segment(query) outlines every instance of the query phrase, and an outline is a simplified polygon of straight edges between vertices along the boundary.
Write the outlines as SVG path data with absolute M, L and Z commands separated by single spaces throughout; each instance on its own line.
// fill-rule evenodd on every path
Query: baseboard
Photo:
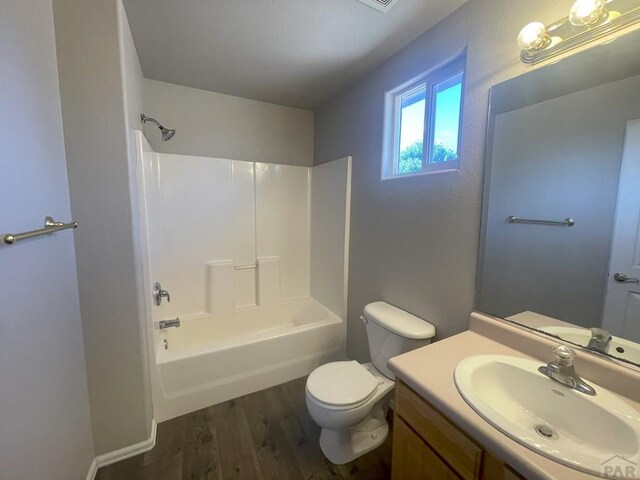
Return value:
M 87 480 L 94 480 L 96 474 L 99 468 L 121 461 L 151 450 L 155 446 L 156 438 L 157 424 L 155 418 L 152 419 L 151 430 L 149 438 L 141 442 L 113 451 L 95 457 L 90 466 L 87 476 Z
M 86 480 L 94 480 L 97 473 L 98 468 L 97 463 L 95 458 L 94 458 L 91 463 L 89 470 L 86 477 Z

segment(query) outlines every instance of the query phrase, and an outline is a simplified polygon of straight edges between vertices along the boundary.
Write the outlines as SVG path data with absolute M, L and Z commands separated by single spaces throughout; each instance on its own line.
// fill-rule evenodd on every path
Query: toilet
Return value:
M 386 416 L 394 385 L 395 377 L 386 364 L 390 358 L 429 344 L 435 335 L 435 326 L 407 312 L 384 302 L 374 302 L 365 306 L 362 318 L 365 324 L 372 363 L 361 364 L 355 361 L 343 361 L 328 363 L 317 368 L 309 375 L 306 385 L 306 404 L 312 419 L 321 427 L 320 446 L 327 459 L 337 465 L 345 464 L 375 449 L 384 442 L 389 432 Z

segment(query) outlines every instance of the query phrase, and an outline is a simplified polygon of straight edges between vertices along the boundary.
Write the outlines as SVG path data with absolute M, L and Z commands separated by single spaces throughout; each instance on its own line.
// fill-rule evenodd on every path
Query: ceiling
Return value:
M 397 4 L 386 13 L 381 13 L 355 0 L 123 0 L 144 74 L 148 78 L 284 105 L 312 109 L 368 73 L 418 36 L 461 6 L 466 0 L 395 0 Z

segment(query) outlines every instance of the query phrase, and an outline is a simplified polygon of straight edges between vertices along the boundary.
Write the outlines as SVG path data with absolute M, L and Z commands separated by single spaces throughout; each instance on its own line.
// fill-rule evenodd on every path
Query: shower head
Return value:
M 176 131 L 175 129 L 168 129 L 164 127 L 160 127 L 162 140 L 164 141 L 168 141 L 169 140 L 175 135 Z
M 176 131 L 175 129 L 167 129 L 155 119 L 147 116 L 143 113 L 141 115 L 141 119 L 143 126 L 147 122 L 151 122 L 155 124 L 160 129 L 162 141 L 167 141 L 171 139 L 175 135 Z

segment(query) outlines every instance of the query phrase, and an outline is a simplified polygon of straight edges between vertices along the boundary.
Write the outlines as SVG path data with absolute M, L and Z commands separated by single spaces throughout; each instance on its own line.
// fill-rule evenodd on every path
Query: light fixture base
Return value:
M 624 29 L 640 21 L 640 3 L 636 0 L 608 0 L 605 4 L 605 10 L 601 11 L 596 19 L 588 25 L 575 25 L 571 23 L 569 16 L 553 24 L 546 26 L 546 33 L 549 37 L 550 41 L 545 45 L 536 49 L 521 50 L 521 62 L 528 64 L 536 64 L 550 59 L 568 51 L 597 40 Z

